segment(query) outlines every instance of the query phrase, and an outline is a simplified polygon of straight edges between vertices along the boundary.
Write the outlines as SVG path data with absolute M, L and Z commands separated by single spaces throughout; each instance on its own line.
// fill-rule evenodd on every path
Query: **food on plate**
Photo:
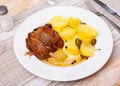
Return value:
M 69 26 L 73 27 L 73 28 L 77 26 L 81 23 L 81 20 L 79 18 L 69 17 Z
M 88 43 L 82 42 L 80 49 L 81 54 L 84 56 L 93 56 L 95 51 L 94 48 L 94 46 L 90 43 Z
M 92 27 L 88 25 L 84 24 L 82 24 L 77 27 L 78 36 L 82 41 L 87 42 L 91 42 L 93 38 L 94 39 L 98 34 L 98 31 Z
M 76 38 L 75 41 L 76 46 L 80 49 L 80 48 L 82 41 L 78 38 Z
M 68 40 L 69 39 L 70 40 L 74 38 L 76 34 L 76 30 L 70 27 L 67 27 L 62 30 L 61 31 L 59 34 L 60 34 L 60 35 L 64 40 Z
M 54 52 L 59 48 L 63 48 L 64 44 L 64 43 L 62 39 L 57 32 L 53 30 L 51 25 L 49 24 L 45 24 L 47 25 L 41 26 L 33 30 L 32 32 L 28 33 L 28 37 L 26 39 L 26 45 L 30 52 L 31 52 L 37 57 L 40 59 L 45 59 L 51 56 L 49 54 L 50 52 Z
M 73 40 L 67 40 L 65 44 L 65 51 L 70 54 L 75 55 L 81 54 L 80 53 L 80 51 L 78 47 L 76 46 L 75 39 L 71 39 Z
M 56 16 L 52 18 L 50 22 L 51 25 L 52 23 L 53 28 L 58 32 L 59 32 L 63 29 L 62 28 L 66 27 L 68 23 L 68 19 L 64 16 Z
M 60 47 L 56 52 L 52 53 L 53 52 L 49 53 L 51 57 L 52 57 L 60 62 L 64 61 L 68 56 L 67 55 Z M 47 59 L 50 60 L 50 58 Z
M 32 32 L 28 33 L 28 37 L 26 39 L 26 45 L 30 52 L 27 52 L 34 55 L 38 58 L 46 63 L 57 66 L 69 66 L 77 64 L 89 58 L 90 57 L 94 56 L 95 52 L 95 46 L 97 42 L 97 38 L 98 32 L 96 29 L 91 26 L 87 24 L 82 22 L 79 17 L 68 17 L 68 18 L 64 16 L 55 16 L 50 20 L 49 24 L 47 24 L 38 28 L 33 30 Z

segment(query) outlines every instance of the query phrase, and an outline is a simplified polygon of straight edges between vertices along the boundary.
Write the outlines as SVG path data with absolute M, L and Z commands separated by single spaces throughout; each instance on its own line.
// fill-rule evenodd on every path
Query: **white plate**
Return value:
M 113 41 L 111 33 L 108 27 L 104 21 L 100 18 L 94 14 L 90 12 L 80 8 L 69 6 L 57 6 L 59 7 L 55 7 L 47 8 L 43 10 L 37 12 L 27 18 L 21 25 L 17 31 L 14 40 L 14 50 L 17 57 L 17 58 L 24 68 L 28 70 L 30 72 L 36 75 L 36 76 L 51 80 L 60 81 L 69 81 L 74 80 L 81 79 L 90 75 L 94 73 L 104 66 L 104 65 L 108 60 L 110 57 L 113 47 Z M 96 48 L 100 48 L 101 50 L 95 52 L 95 56 L 77 65 L 68 67 L 58 67 L 49 65 L 39 60 L 34 56 L 33 55 L 30 59 L 28 56 L 25 56 L 25 52 L 29 50 L 26 47 L 26 45 L 25 40 L 29 32 L 36 28 L 37 27 L 49 22 L 52 17 L 56 16 L 57 15 L 63 15 L 67 17 L 71 16 L 80 18 L 83 22 L 85 22 L 90 25 L 97 29 L 99 32 L 99 36 L 98 34 Z

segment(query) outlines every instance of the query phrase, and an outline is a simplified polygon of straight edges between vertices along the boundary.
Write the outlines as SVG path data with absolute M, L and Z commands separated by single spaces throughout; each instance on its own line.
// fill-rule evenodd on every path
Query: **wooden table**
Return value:
M 28 16 L 44 8 L 49 7 L 45 0 L 0 0 L 0 5 L 6 5 L 8 8 L 10 12 L 13 17 L 14 23 L 14 28 L 12 31 L 8 32 L 2 32 L 0 35 L 0 40 L 4 40 L 6 44 L 6 48 L 5 52 L 1 55 L 0 56 L 0 86 L 17 86 L 15 85 L 24 86 L 120 86 L 120 35 L 111 24 L 104 19 L 105 21 L 108 25 L 112 33 L 114 41 L 114 48 L 110 59 L 106 65 L 100 70 L 96 73 L 88 77 L 81 80 L 74 81 L 68 82 L 59 82 L 47 80 L 40 78 L 32 74 L 22 67 L 21 65 L 16 58 L 13 48 L 13 43 L 14 35 L 16 31 L 20 25 L 26 18 Z M 111 6 L 116 12 L 120 13 L 120 1 L 118 0 L 101 0 L 105 3 Z M 85 9 L 89 9 L 86 6 L 83 1 L 79 0 L 71 0 L 67 2 L 66 5 L 70 5 L 80 7 Z M 120 26 L 120 20 L 117 20 L 116 18 L 109 14 L 103 9 L 95 3 L 94 2 L 95 7 L 101 12 L 103 13 L 110 18 L 117 24 Z

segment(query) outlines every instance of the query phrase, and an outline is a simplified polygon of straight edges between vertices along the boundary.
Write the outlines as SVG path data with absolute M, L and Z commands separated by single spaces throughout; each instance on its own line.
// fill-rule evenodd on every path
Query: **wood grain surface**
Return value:
M 6 5 L 8 8 L 11 14 L 13 15 L 21 13 L 29 9 L 35 5 L 42 2 L 44 0 L 0 0 L 0 5 Z

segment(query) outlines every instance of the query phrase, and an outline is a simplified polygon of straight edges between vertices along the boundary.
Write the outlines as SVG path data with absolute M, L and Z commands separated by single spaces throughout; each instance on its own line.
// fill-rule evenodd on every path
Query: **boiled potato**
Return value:
M 56 16 L 52 18 L 50 22 L 50 23 L 53 27 L 53 29 L 55 29 L 57 31 L 63 30 L 61 29 L 64 28 L 68 25 L 68 19 L 64 16 Z M 58 29 L 60 30 L 57 30 Z
M 86 37 L 82 36 L 84 35 L 79 35 L 78 33 L 78 38 L 84 42 L 86 43 L 90 43 L 93 38 L 94 37 L 88 37 L 90 38 Z
M 63 61 L 68 57 L 66 53 L 65 55 L 65 52 L 60 48 L 58 49 L 56 49 L 58 50 L 53 53 L 49 53 L 51 54 L 49 55 L 53 57 L 56 58 L 57 61 Z
M 82 42 L 80 49 L 81 54 L 84 56 L 93 56 L 94 54 L 94 50 L 95 52 L 94 46 L 91 45 L 93 44 L 87 43 Z
M 51 64 L 56 65 L 61 63 L 62 62 L 58 59 L 53 57 L 49 57 L 51 58 L 48 58 L 48 62 Z
M 63 28 L 53 28 L 56 32 L 60 33 L 62 29 Z
M 73 40 L 68 40 L 65 46 L 65 51 L 70 54 L 74 55 L 78 55 L 80 53 L 79 49 L 75 43 L 75 42 L 74 38 Z
M 80 23 L 81 22 L 79 18 L 71 17 L 69 17 L 69 24 L 68 25 L 74 28 L 75 27 L 79 25 Z
M 78 58 L 74 57 L 72 58 L 74 59 L 68 59 L 63 62 L 62 65 L 66 66 L 70 65 L 68 66 L 72 65 L 77 64 L 81 61 L 81 57 L 76 57 Z
M 92 27 L 88 25 L 82 24 L 78 26 L 77 30 L 78 36 L 81 40 L 85 42 L 85 41 L 89 42 L 98 35 L 98 31 Z
M 63 40 L 70 40 L 74 38 L 76 34 L 76 30 L 74 30 L 74 29 L 70 27 L 68 27 L 64 28 L 60 33 L 60 37 L 61 36 Z

